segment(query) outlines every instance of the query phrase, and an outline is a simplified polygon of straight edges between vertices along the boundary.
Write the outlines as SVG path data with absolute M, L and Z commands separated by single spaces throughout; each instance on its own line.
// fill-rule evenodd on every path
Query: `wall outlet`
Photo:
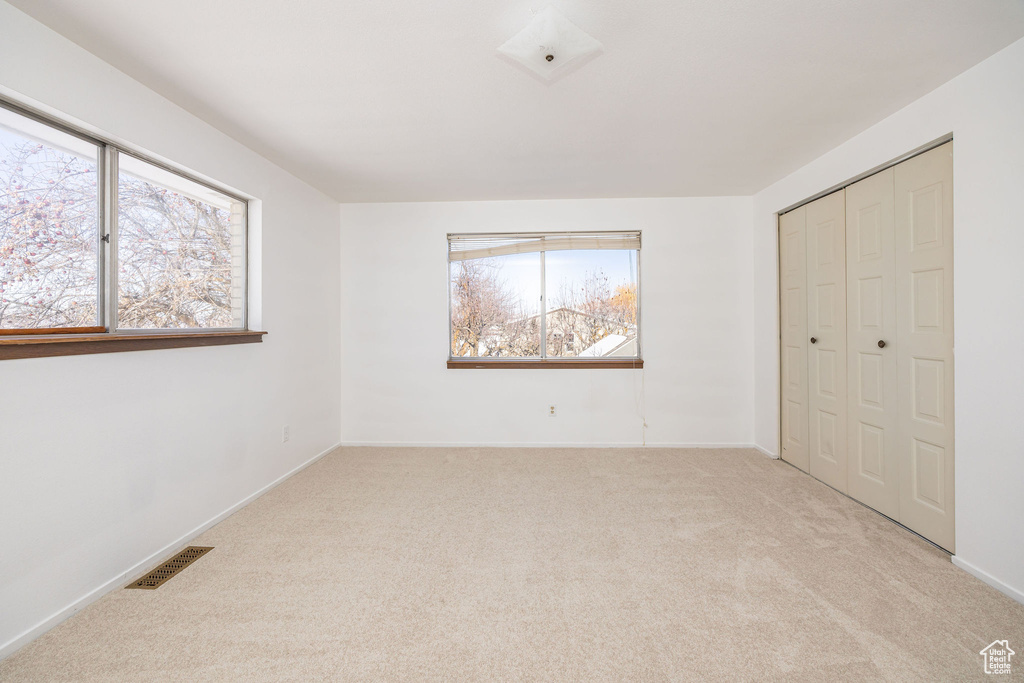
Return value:
M 285 425 L 282 430 L 282 443 L 288 442 L 290 438 L 290 425 Z
M 550 405 L 549 408 L 548 416 L 554 418 L 552 417 L 556 417 L 556 405 Z

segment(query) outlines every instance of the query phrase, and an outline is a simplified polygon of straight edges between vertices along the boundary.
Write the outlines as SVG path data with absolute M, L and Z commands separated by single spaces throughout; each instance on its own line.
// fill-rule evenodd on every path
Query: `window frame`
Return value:
M 640 369 L 644 367 L 641 329 L 642 325 L 642 297 L 641 272 L 642 230 L 608 230 L 604 231 L 550 231 L 471 233 L 447 233 L 447 299 L 448 307 L 447 369 L 576 369 L 581 368 Z M 548 306 L 546 286 L 547 270 L 544 250 L 539 251 L 540 279 L 540 356 L 518 357 L 473 357 L 452 355 L 452 248 L 452 239 L 479 238 L 534 238 L 615 235 L 626 233 L 635 232 L 641 245 L 636 248 L 622 251 L 635 251 L 636 265 L 636 356 L 620 358 L 548 356 L 547 326 Z M 586 251 L 586 249 L 565 249 L 562 251 Z
M 85 131 L 60 119 L 0 96 L 0 108 L 96 146 L 97 150 L 97 325 L 72 328 L 13 328 L 0 331 L 0 359 L 136 350 L 130 340 L 139 339 L 138 349 L 260 342 L 264 333 L 249 329 L 249 218 L 251 214 L 250 199 L 221 185 L 105 137 Z M 122 154 L 224 195 L 242 206 L 242 295 L 241 326 L 208 328 L 119 328 L 117 317 L 118 161 Z M 219 341 L 209 342 L 209 337 L 220 335 L 225 337 Z M 81 348 L 68 347 L 81 341 Z

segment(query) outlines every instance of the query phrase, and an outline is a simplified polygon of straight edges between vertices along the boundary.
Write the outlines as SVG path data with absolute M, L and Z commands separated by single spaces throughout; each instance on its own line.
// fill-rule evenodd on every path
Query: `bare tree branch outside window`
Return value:
M 122 173 L 119 179 L 118 198 L 118 320 L 120 326 L 128 328 L 194 328 L 229 327 L 233 324 L 231 300 L 232 240 L 229 211 L 135 177 Z
M 97 324 L 98 193 L 96 156 L 90 159 L 58 149 L 0 128 L 0 328 L 15 329 L 93 326 Z

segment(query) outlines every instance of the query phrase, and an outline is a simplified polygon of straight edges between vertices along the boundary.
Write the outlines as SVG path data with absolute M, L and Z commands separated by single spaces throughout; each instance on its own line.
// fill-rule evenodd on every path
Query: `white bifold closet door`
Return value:
M 846 215 L 843 191 L 828 195 L 806 205 L 808 319 L 809 351 L 808 383 L 809 431 L 808 448 L 810 474 L 840 491 L 846 492 L 847 470 L 846 364 L 847 346 Z
M 899 385 L 900 522 L 946 549 L 954 551 L 953 386 L 953 250 L 952 142 L 903 162 L 895 167 L 895 236 L 897 307 L 897 373 Z
M 947 143 L 780 216 L 780 284 L 782 400 L 782 458 L 828 484 L 876 509 L 952 552 L 954 548 L 952 226 L 952 143 Z
M 847 279 L 849 315 L 848 358 L 848 431 L 850 438 L 848 470 L 848 494 L 894 519 L 899 517 L 899 416 L 896 359 L 897 340 L 894 226 L 894 169 L 890 168 L 846 188 L 847 236 Z

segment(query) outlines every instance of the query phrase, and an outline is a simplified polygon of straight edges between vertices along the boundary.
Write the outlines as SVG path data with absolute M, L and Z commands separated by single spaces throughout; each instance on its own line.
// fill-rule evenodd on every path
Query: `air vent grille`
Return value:
M 157 588 L 202 556 L 214 548 L 212 547 L 189 546 L 179 553 L 144 576 L 125 587 L 127 589 L 143 589 L 152 590 Z

